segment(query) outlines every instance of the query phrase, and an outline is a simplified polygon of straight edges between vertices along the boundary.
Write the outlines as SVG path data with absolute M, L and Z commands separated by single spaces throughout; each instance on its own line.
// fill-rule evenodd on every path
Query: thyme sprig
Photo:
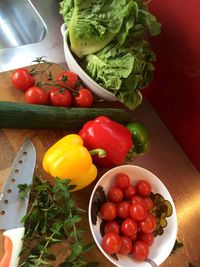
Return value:
M 95 262 L 87 263 L 84 259 L 84 253 L 88 252 L 94 245 L 90 243 L 85 245 L 83 234 L 84 230 L 78 225 L 80 222 L 84 211 L 76 206 L 71 194 L 70 190 L 76 186 L 70 184 L 70 180 L 55 178 L 55 185 L 53 186 L 47 181 L 42 181 L 35 177 L 35 182 L 31 192 L 31 204 L 28 212 L 21 221 L 25 223 L 25 228 L 24 245 L 21 254 L 21 259 L 19 267 L 28 267 L 55 266 L 56 257 L 51 251 L 52 245 L 59 244 L 65 241 L 69 244 L 70 250 L 65 259 L 60 265 L 63 267 L 97 267 L 99 263 Z M 22 196 L 26 195 L 27 187 L 24 185 L 19 187 L 20 193 Z

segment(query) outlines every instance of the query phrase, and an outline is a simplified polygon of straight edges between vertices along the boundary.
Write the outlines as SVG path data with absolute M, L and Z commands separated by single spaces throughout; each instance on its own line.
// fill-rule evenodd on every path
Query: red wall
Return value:
M 151 39 L 152 49 L 156 52 L 157 60 L 155 65 L 156 69 L 152 83 L 144 92 L 152 105 L 159 115 L 198 170 L 200 171 L 200 0 L 194 0 L 187 1 L 179 0 L 169 0 L 165 1 L 161 0 L 152 0 L 150 6 L 150 10 L 159 20 L 162 24 L 162 32 L 160 36 Z

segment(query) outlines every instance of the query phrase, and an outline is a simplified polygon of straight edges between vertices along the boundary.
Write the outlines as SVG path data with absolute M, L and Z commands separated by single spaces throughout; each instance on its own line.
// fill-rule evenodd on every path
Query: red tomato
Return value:
M 48 94 L 43 88 L 37 87 L 32 87 L 28 89 L 25 93 L 25 102 L 31 104 L 39 104 L 44 105 L 48 104 Z
M 133 185 L 129 185 L 129 187 L 127 187 L 127 188 L 123 190 L 124 198 L 127 199 L 131 199 L 136 193 L 135 187 Z
M 154 237 L 153 233 L 147 233 L 139 232 L 138 235 L 138 240 L 144 241 L 148 246 L 151 246 L 154 242 Z
M 121 189 L 117 187 L 114 186 L 110 188 L 107 195 L 108 200 L 112 202 L 117 203 L 121 202 L 123 198 L 123 193 Z
M 130 203 L 126 201 L 123 201 L 119 203 L 118 202 L 116 210 L 117 214 L 118 217 L 122 219 L 125 219 L 131 216 L 129 214 Z
M 29 70 L 28 70 L 24 68 L 20 68 L 16 70 L 15 70 L 12 75 L 12 83 L 15 88 L 22 91 L 26 91 L 29 88 L 34 86 L 35 84 L 35 77 L 30 74 Z
M 80 88 L 78 91 L 78 95 L 74 97 L 74 105 L 78 107 L 80 107 L 87 108 L 92 106 L 93 102 L 93 96 L 90 90 L 89 90 L 85 88 Z
M 124 173 L 118 173 L 115 177 L 115 185 L 121 189 L 125 189 L 129 187 L 130 185 L 130 179 L 128 175 Z
M 132 239 L 131 241 L 130 237 L 126 236 L 121 236 L 121 246 L 119 251 L 118 252 L 119 254 L 126 255 L 130 254 L 132 250 Z
M 146 205 L 146 203 L 144 199 L 144 198 L 141 197 L 137 195 L 136 195 L 132 197 L 130 201 L 130 203 L 134 204 L 135 203 L 143 203 L 141 204 Z
M 60 73 L 57 77 L 57 81 L 60 86 L 64 87 L 64 86 L 68 87 L 73 90 L 75 90 L 76 89 L 78 84 L 78 79 L 79 81 L 77 74 L 73 73 L 75 72 L 68 71 L 64 71 Z
M 139 221 L 143 221 L 147 216 L 147 209 L 145 205 L 141 203 L 133 203 L 130 205 L 129 212 L 130 215 L 134 220 Z
M 122 241 L 121 240 L 120 236 L 114 232 L 109 232 L 103 236 L 101 244 L 102 247 L 106 253 L 111 254 L 117 253 L 120 249 Z
M 104 230 L 105 234 L 109 232 L 114 232 L 118 234 L 119 236 L 120 232 L 120 224 L 115 221 L 111 221 L 109 222 L 105 225 Z
M 152 188 L 149 182 L 142 180 L 141 180 L 137 182 L 135 186 L 136 190 L 136 191 L 140 196 L 145 197 L 151 196 L 150 195 L 150 194 L 152 190 Z
M 111 221 L 115 219 L 116 217 L 116 206 L 111 202 L 105 202 L 101 207 L 99 211 L 100 215 L 101 218 L 107 221 Z
M 56 88 L 52 88 L 49 93 L 49 103 L 54 106 L 58 106 L 67 107 L 71 105 L 72 99 L 71 93 L 67 90 L 64 89 L 64 90 Z
M 154 204 L 152 199 L 149 197 L 145 197 L 147 198 L 144 198 L 145 203 L 148 211 L 149 210 L 150 210 L 154 208 Z
M 130 218 L 127 218 L 127 219 L 123 221 L 121 226 L 121 230 L 123 234 L 130 237 L 136 234 L 138 230 L 138 225 L 136 221 Z
M 135 259 L 139 261 L 145 261 L 147 258 L 149 254 L 149 248 L 147 244 L 145 242 L 138 240 L 133 243 L 132 256 Z
M 154 216 L 150 214 L 148 214 L 146 218 L 142 221 L 139 222 L 139 226 L 141 231 L 145 233 L 152 233 L 155 229 L 156 225 L 156 221 Z

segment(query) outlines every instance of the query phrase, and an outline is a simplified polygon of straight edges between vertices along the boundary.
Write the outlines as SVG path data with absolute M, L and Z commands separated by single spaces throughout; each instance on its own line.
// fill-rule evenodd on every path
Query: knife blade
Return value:
M 31 185 L 32 183 L 36 160 L 36 151 L 34 146 L 30 139 L 26 139 L 23 144 L 20 148 L 14 161 L 11 167 L 2 191 L 0 198 L 0 229 L 5 230 L 3 233 L 4 239 L 4 253 L 3 257 L 0 262 L 0 267 L 14 267 L 18 266 L 19 258 L 19 254 L 22 248 L 22 239 L 24 235 L 25 229 L 23 224 L 21 221 L 27 211 L 29 199 L 29 191 L 26 198 L 20 198 L 18 184 L 24 184 Z

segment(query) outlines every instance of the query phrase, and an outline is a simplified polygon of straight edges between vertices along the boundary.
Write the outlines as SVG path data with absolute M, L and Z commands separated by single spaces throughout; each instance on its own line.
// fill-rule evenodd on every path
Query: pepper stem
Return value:
M 98 155 L 99 158 L 103 158 L 106 157 L 106 151 L 102 149 L 98 148 L 99 149 L 94 149 L 89 151 L 89 152 L 91 156 L 96 155 Z

